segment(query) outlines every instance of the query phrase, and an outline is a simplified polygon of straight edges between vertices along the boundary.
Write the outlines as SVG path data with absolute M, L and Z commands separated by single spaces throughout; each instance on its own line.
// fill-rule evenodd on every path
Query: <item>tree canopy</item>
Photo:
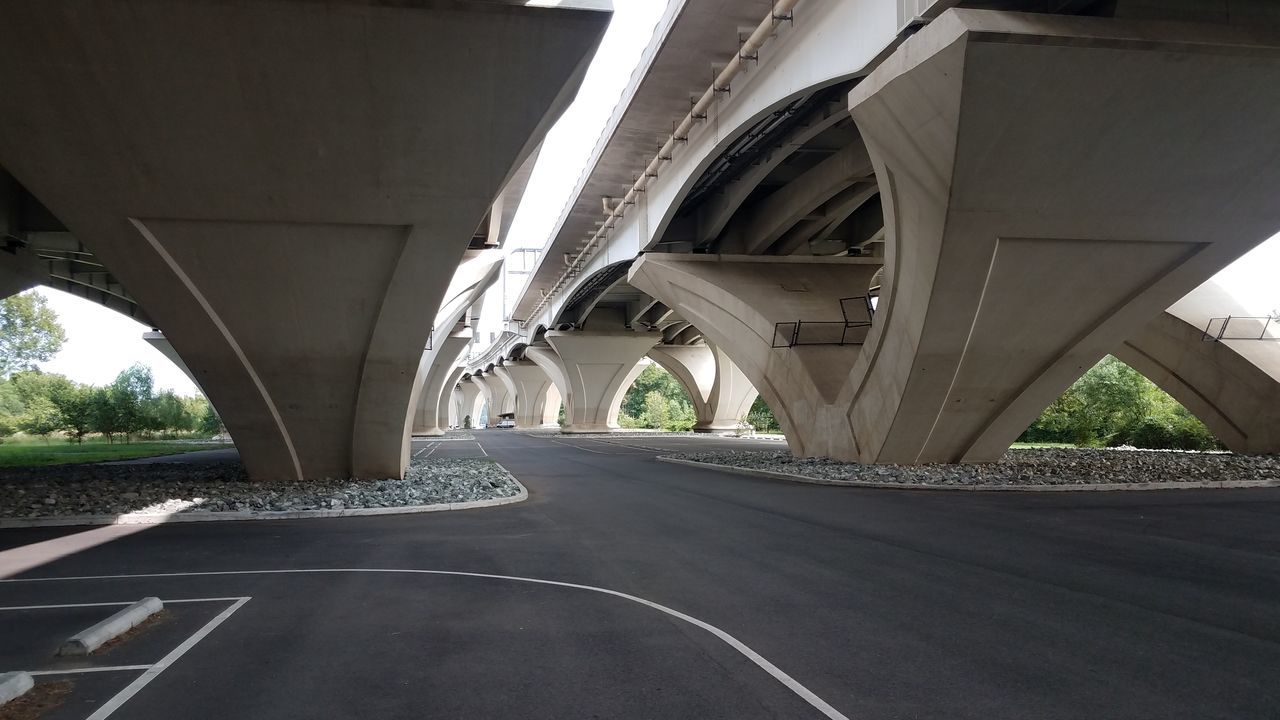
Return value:
M 35 291 L 28 291 L 0 300 L 0 378 L 6 378 L 16 372 L 35 369 L 37 363 L 51 360 L 62 347 L 66 340 L 66 336 L 56 314 L 48 305 L 47 298 Z

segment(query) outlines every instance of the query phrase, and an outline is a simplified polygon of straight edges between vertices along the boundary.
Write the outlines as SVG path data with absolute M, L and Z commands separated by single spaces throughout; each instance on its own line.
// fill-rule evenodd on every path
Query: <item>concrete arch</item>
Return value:
M 737 429 L 740 420 L 746 415 L 758 394 L 745 375 L 732 361 L 724 351 L 711 344 L 691 345 L 658 345 L 649 351 L 649 356 L 680 382 L 688 395 L 696 414 L 695 432 L 725 432 Z
M 1166 312 L 1160 314 L 1139 333 L 1111 353 L 1141 373 L 1179 402 L 1204 423 L 1224 445 L 1235 452 L 1258 453 L 1280 453 L 1280 383 L 1222 342 L 1203 341 L 1203 331 Z
M 39 34 L 16 34 L 0 48 L 0 84 L 11 90 L 6 121 L 0 124 L 0 161 L 118 276 L 193 371 L 235 438 L 247 470 L 256 479 L 401 476 L 407 459 L 403 444 L 419 362 L 449 278 L 490 206 L 568 102 L 608 21 L 608 13 L 498 5 L 428 8 L 403 4 L 231 4 L 209 1 L 127 4 L 90 0 L 79 13 L 46 3 L 5 4 L 2 14 L 8 27 L 41 27 Z M 477 44 L 490 48 L 481 62 L 470 49 Z M 184 87 L 180 102 L 166 88 Z M 494 70 L 521 66 L 519 75 Z
M 850 106 L 877 168 L 886 222 L 886 270 L 877 320 L 838 404 L 846 409 L 849 434 L 831 453 L 847 460 L 906 463 L 995 460 L 1039 413 L 1083 372 L 1195 286 L 1280 227 L 1280 214 L 1262 198 L 1280 188 L 1280 171 L 1261 160 L 1280 150 L 1278 139 L 1243 129 L 1240 118 L 1261 114 L 1280 122 L 1280 92 L 1271 92 L 1226 116 L 1210 111 L 1225 88 L 1236 82 L 1273 88 L 1280 79 L 1280 61 L 1253 62 L 1222 36 L 1205 37 L 1199 28 L 1118 23 L 1107 19 L 1019 15 L 952 9 L 918 33 L 850 92 Z M 1117 39 L 1130 33 L 1145 40 L 1115 51 Z M 928 109 L 929 132 L 919 131 L 920 110 Z M 1162 54 L 1160 42 L 1180 44 L 1178 53 Z M 1229 178 L 1211 170 L 1222 166 L 1241 169 Z M 1177 161 L 1161 149 L 1179 147 Z M 1054 44 L 1070 37 L 1073 50 Z M 1000 88 L 983 78 L 1001 77 Z

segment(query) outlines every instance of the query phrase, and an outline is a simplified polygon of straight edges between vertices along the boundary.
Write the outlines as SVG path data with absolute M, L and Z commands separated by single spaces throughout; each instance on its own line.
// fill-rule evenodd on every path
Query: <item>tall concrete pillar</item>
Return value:
M 465 351 L 472 338 L 472 328 L 467 328 L 436 340 L 436 345 L 430 350 L 431 360 L 415 410 L 412 431 L 414 435 L 429 436 L 443 435 L 447 427 L 442 427 L 442 423 L 447 421 L 447 415 L 442 416 L 441 408 L 446 408 L 443 399 L 452 395 L 452 389 L 460 376 L 456 363 Z
M 746 376 L 732 361 L 724 351 L 711 344 L 693 345 L 658 345 L 649 351 L 649 355 L 679 380 L 689 394 L 697 419 L 693 432 L 725 432 L 735 430 L 750 409 L 758 394 Z
M 475 381 L 474 376 L 462 378 L 459 383 L 461 397 L 460 408 L 460 414 L 458 423 L 460 427 L 465 426 L 466 421 L 469 417 L 472 428 L 478 424 L 481 409 L 485 401 L 481 384 Z
M 847 416 L 849 409 L 840 396 L 851 369 L 863 349 L 859 343 L 866 328 L 845 328 L 841 298 L 864 294 L 883 260 L 873 258 L 762 257 L 647 253 L 632 266 L 629 282 L 674 309 L 701 330 L 710 343 L 726 355 L 771 407 L 796 456 L 830 455 L 836 441 L 853 442 Z M 798 338 L 803 343 L 791 346 L 797 320 L 802 322 Z M 843 336 L 850 344 L 802 344 L 812 342 L 839 342 Z
M 566 424 L 561 431 L 568 433 L 606 432 L 618 428 L 617 419 L 623 395 L 643 368 L 638 365 L 639 361 L 661 338 L 661 333 L 622 331 L 609 332 L 563 331 L 548 331 L 546 340 L 557 355 L 568 390 L 565 400 Z
M 1270 129 L 1280 125 L 1280 44 L 1239 29 L 953 9 L 914 35 L 850 92 L 850 110 L 870 150 L 882 192 L 886 226 L 886 274 L 875 326 L 841 393 L 850 433 L 814 451 L 854 461 L 905 463 L 996 460 L 1022 431 L 1087 368 L 1140 331 L 1164 309 L 1279 228 L 1280 137 Z
M 7 109 L 0 123 L 0 164 L 47 207 L 115 276 L 172 343 L 222 415 L 254 479 L 402 476 L 419 359 L 451 276 L 488 209 L 567 104 L 608 22 L 608 13 L 494 3 L 428 8 L 416 3 L 248 3 L 85 0 L 74 13 L 55 3 L 23 2 L 0 4 L 0 26 L 41 30 L 13 34 L 0 47 L 0 81 Z
M 516 421 L 518 428 L 556 427 L 561 401 L 560 393 L 546 372 L 537 364 L 530 360 L 506 362 L 494 370 L 500 375 L 504 375 L 514 390 Z
M 453 428 L 461 427 L 461 414 L 462 396 L 461 391 L 457 386 L 456 379 L 460 379 L 465 369 L 461 367 L 456 369 L 456 377 L 454 385 L 450 388 L 447 409 L 447 417 L 448 427 Z
M 495 424 L 500 414 L 514 412 L 514 398 L 507 383 L 500 378 L 492 366 L 486 370 L 473 374 L 472 381 L 478 383 L 488 408 L 488 415 L 490 424 Z

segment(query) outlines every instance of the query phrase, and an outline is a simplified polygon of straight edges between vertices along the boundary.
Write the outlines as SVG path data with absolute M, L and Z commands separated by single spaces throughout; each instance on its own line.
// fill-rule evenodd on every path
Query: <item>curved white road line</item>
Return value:
M 745 657 L 831 720 L 850 720 L 846 716 L 775 665 L 727 632 L 713 625 L 658 603 L 636 596 L 605 588 L 581 584 L 525 577 L 455 571 L 409 569 L 354 568 L 319 568 L 315 569 L 290 569 L 159 573 L 0 579 L 0 584 L 94 580 L 194 577 L 250 575 L 274 575 L 320 573 L 365 573 L 416 574 L 493 579 L 583 590 L 613 596 L 652 608 L 697 627 L 713 635 Z

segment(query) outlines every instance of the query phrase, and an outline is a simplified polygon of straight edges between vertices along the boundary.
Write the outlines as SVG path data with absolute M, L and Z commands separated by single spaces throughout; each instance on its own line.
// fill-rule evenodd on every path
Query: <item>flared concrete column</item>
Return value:
M 710 343 L 727 355 L 773 410 L 794 455 L 807 456 L 830 454 L 834 444 L 851 441 L 846 406 L 839 395 L 862 348 L 858 344 L 789 345 L 795 334 L 795 322 L 802 321 L 799 339 L 802 343 L 860 341 L 866 328 L 846 328 L 840 299 L 865 293 L 882 260 L 875 258 L 846 258 L 731 256 L 646 253 L 631 267 L 629 282 L 674 309 L 704 333 Z
M 473 382 L 478 382 L 488 408 L 489 423 L 496 423 L 500 414 L 514 412 L 514 398 L 508 386 L 493 370 L 474 373 L 472 377 Z
M 533 361 L 524 361 L 509 361 L 495 368 L 495 372 L 506 377 L 510 385 L 514 387 L 515 408 L 517 428 L 556 427 L 561 400 L 560 393 L 545 371 Z
M 875 162 L 885 209 L 887 270 L 876 328 L 852 375 L 848 398 L 852 438 L 829 452 L 847 460 L 906 463 L 996 460 L 1025 428 L 1088 367 L 1140 331 L 1163 310 L 1235 258 L 1279 230 L 1280 136 L 1271 130 L 1280 124 L 1280 39 L 1217 27 L 952 9 L 919 32 L 850 92 L 850 109 Z
M 617 419 L 623 396 L 641 370 L 639 360 L 662 338 L 660 333 L 621 331 L 615 332 L 551 331 L 546 334 L 546 340 L 555 351 L 563 368 L 568 391 L 565 401 L 567 422 L 562 431 L 568 433 L 606 432 L 618 428 Z
M 454 269 L 492 203 L 570 100 L 609 18 L 608 13 L 499 3 L 452 3 L 430 8 L 417 3 L 254 3 L 85 0 L 72 11 L 56 3 L 24 2 L 0 4 L 0 26 L 40 30 L 13 34 L 0 47 L 0 81 L 7 109 L 0 121 L 0 164 L 45 205 L 116 277 L 173 345 L 223 416 L 251 478 L 400 477 L 418 365 L 435 314 Z
M 699 345 L 659 345 L 650 350 L 649 355 L 680 381 L 689 395 L 694 408 L 697 420 L 693 428 L 694 432 L 724 432 L 736 430 L 740 421 L 745 417 L 758 394 L 746 376 L 732 361 L 724 351 L 711 344 Z
M 442 427 L 442 423 L 447 421 L 447 416 L 440 411 L 447 408 L 442 400 L 447 396 L 451 397 L 452 389 L 460 375 L 456 364 L 471 342 L 472 331 L 470 327 L 436 340 L 436 345 L 430 350 L 431 362 L 415 410 L 412 431 L 414 435 L 427 436 L 442 436 L 448 427 Z
M 1209 280 L 1148 323 L 1140 332 L 1128 339 L 1112 353 L 1166 391 L 1203 422 L 1223 444 L 1235 452 L 1280 453 L 1280 342 L 1269 340 L 1237 340 L 1233 337 L 1258 337 L 1264 334 L 1264 323 L 1271 327 L 1276 321 L 1238 320 L 1260 314 L 1237 300 L 1228 288 Z M 1222 323 L 1211 318 L 1227 316 L 1238 318 L 1229 325 L 1222 341 L 1205 341 L 1206 328 L 1216 335 Z M 1265 335 L 1275 337 L 1280 327 Z
M 461 426 L 461 415 L 462 395 L 461 390 L 457 388 L 455 380 L 455 384 L 450 390 L 447 408 L 447 420 L 449 428 L 456 428 Z M 456 370 L 458 380 L 465 371 L 465 368 L 459 367 Z
M 461 428 L 464 424 L 468 417 L 472 427 L 477 426 L 482 405 L 485 402 L 482 385 L 474 380 L 474 376 L 461 378 L 458 386 L 461 396 L 458 424 Z

